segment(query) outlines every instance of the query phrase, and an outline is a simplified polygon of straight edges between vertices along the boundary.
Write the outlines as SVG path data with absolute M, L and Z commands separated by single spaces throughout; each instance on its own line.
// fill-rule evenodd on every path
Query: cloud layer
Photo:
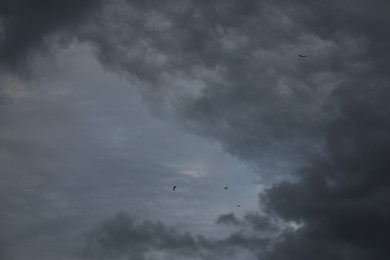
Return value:
M 83 250 L 82 255 L 89 259 L 173 259 L 256 259 L 256 255 L 263 250 L 270 244 L 270 238 L 245 234 L 244 232 L 236 232 L 225 238 L 221 239 L 209 239 L 199 235 L 195 236 L 189 233 L 182 234 L 173 227 L 166 226 L 160 222 L 144 221 L 140 222 L 136 221 L 126 214 L 120 213 L 114 218 L 103 223 L 94 230 L 88 235 L 87 244 Z M 222 215 L 219 219 L 224 218 Z
M 10 71 L 24 69 L 29 57 L 32 53 L 32 51 L 43 50 L 49 47 L 47 40 L 48 36 L 59 31 L 65 32 L 67 31 L 72 32 L 81 21 L 85 20 L 92 11 L 100 5 L 100 0 L 96 1 L 87 0 L 75 1 L 38 1 L 34 0 L 30 1 L 18 0 L 14 1 L 4 0 L 0 0 L 0 69 Z
M 221 215 L 216 222 L 237 228 L 248 225 L 256 235 L 243 236 L 239 233 L 217 241 L 178 232 L 160 223 L 152 222 L 135 223 L 126 215 L 121 215 L 97 228 L 91 236 L 88 253 L 102 258 L 135 256 L 142 260 L 148 256 L 161 259 L 159 253 L 167 251 L 180 254 L 184 257 L 207 259 L 239 248 L 251 253 L 247 256 L 240 251 L 238 258 L 253 257 L 270 260 L 295 259 L 333 259 L 337 260 L 388 259 L 390 254 L 387 244 L 390 239 L 389 212 L 390 185 L 388 156 L 390 148 L 389 78 L 390 58 L 388 50 L 390 43 L 386 25 L 390 24 L 390 2 L 383 0 L 335 1 L 267 1 L 152 1 L 103 1 L 100 11 L 81 22 L 96 4 L 90 1 L 51 5 L 43 5 L 33 1 L 1 2 L 1 37 L 0 50 L 1 66 L 13 69 L 33 49 L 43 48 L 45 36 L 60 30 L 72 29 L 73 40 L 93 46 L 97 59 L 108 69 L 126 78 L 137 87 L 153 111 L 173 113 L 184 127 L 200 135 L 220 142 L 230 154 L 255 165 L 260 173 L 267 163 L 286 165 L 278 168 L 293 174 L 294 180 L 278 181 L 260 195 L 260 206 L 268 215 L 247 215 L 242 221 L 233 215 Z M 299 228 L 281 229 L 273 224 L 281 220 L 299 225 Z M 271 237 L 263 238 L 265 227 Z M 308 58 L 300 59 L 298 54 L 306 54 Z
M 158 6 L 154 1 L 148 4 L 130 3 L 125 12 L 137 13 L 126 21 L 130 24 L 128 33 L 101 39 L 90 33 L 81 39 L 93 42 L 99 51 L 99 57 L 113 69 L 122 71 L 131 79 L 139 81 L 147 98 L 165 94 L 172 99 L 177 113 L 192 130 L 220 141 L 230 153 L 248 161 L 261 164 L 264 156 L 274 153 L 279 160 L 303 157 L 307 165 L 298 171 L 295 182 L 284 181 L 276 184 L 261 195 L 261 205 L 275 217 L 303 224 L 299 230 L 282 235 L 271 251 L 263 255 L 264 259 L 385 259 L 390 255 L 385 245 L 389 238 L 388 212 L 389 185 L 387 156 L 389 147 L 389 114 L 386 107 L 389 96 L 387 71 L 389 67 L 387 48 L 389 40 L 385 31 L 390 7 L 388 2 L 348 1 L 309 2 L 263 1 L 225 2 L 216 1 Z M 192 80 L 192 85 L 201 85 L 201 91 L 187 95 L 170 91 L 170 85 L 181 78 Z M 237 225 L 237 220 L 228 215 L 218 220 Z M 123 29 L 123 25 L 107 22 L 111 27 Z M 308 55 L 308 59 L 296 58 L 301 53 Z

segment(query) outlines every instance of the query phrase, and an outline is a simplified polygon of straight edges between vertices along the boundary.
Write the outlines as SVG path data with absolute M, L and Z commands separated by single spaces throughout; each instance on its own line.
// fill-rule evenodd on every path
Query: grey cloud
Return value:
M 256 259 L 269 250 L 281 234 L 289 234 L 289 229 L 279 229 L 274 223 L 270 223 L 271 219 L 253 212 L 245 215 L 242 221 L 232 213 L 224 214 L 220 215 L 216 221 L 217 224 L 231 225 L 234 229 L 232 233 L 222 238 L 210 238 L 200 235 L 194 235 L 188 232 L 184 233 L 180 232 L 177 228 L 166 225 L 158 221 L 138 221 L 127 214 L 121 212 L 113 218 L 98 225 L 86 235 L 86 243 L 81 252 L 82 257 L 89 259 L 166 259 L 172 258 L 179 259 Z
M 328 137 L 328 158 L 321 158 L 313 161 L 307 168 L 302 170 L 302 176 L 298 182 L 285 182 L 279 183 L 267 191 L 263 199 L 268 209 L 286 220 L 292 220 L 303 223 L 303 227 L 296 235 L 289 237 L 286 243 L 298 243 L 302 245 L 302 250 L 297 251 L 297 260 L 300 254 L 305 254 L 305 244 L 309 248 L 316 244 L 322 251 L 333 252 L 340 259 L 386 259 L 389 255 L 387 244 L 389 240 L 389 222 L 390 212 L 385 205 L 389 204 L 390 185 L 388 173 L 389 167 L 387 156 L 390 148 L 389 123 L 389 115 L 385 107 L 390 97 L 387 85 L 368 83 L 364 82 L 360 85 L 345 86 L 334 95 L 341 100 L 341 115 L 329 126 Z M 291 255 L 292 248 L 285 244 L 286 255 Z
M 79 234 L 99 222 L 110 217 L 113 213 L 124 210 L 141 219 L 159 219 L 167 225 L 185 225 L 189 230 L 207 234 L 221 231 L 223 227 L 210 228 L 210 224 L 219 213 L 235 206 L 229 201 L 249 199 L 257 191 L 239 194 L 224 192 L 220 182 L 221 177 L 227 184 L 235 182 L 234 189 L 246 189 L 250 179 L 235 180 L 236 172 L 245 172 L 245 166 L 223 153 L 218 146 L 178 129 L 170 120 L 158 120 L 151 117 L 134 88 L 113 73 L 105 73 L 90 53 L 78 47 L 57 55 L 62 58 L 59 64 L 46 74 L 46 79 L 38 89 L 22 88 L 11 93 L 17 97 L 1 109 L 0 150 L 1 171 L 0 192 L 0 223 L 2 230 L 0 237 L 6 255 L 3 259 L 52 259 L 71 258 L 71 251 L 78 248 L 80 240 Z M 172 184 L 178 185 L 178 191 L 172 192 Z M 257 205 L 254 197 L 250 204 Z
M 258 232 L 263 232 L 264 234 L 277 233 L 283 229 L 269 216 L 265 215 L 261 215 L 257 212 L 250 212 L 245 214 L 242 220 L 236 217 L 234 213 L 221 214 L 214 223 L 221 224 L 234 227 L 247 228 L 253 231 Z
M 388 69 L 389 60 L 385 46 L 389 44 L 390 38 L 384 33 L 389 17 L 390 6 L 388 2 L 380 1 L 373 5 L 367 1 L 361 1 L 355 5 L 346 5 L 348 1 L 338 5 L 331 3 L 314 5 L 306 4 L 307 8 L 314 14 L 318 14 L 315 19 L 316 23 L 307 23 L 309 29 L 314 30 L 323 24 L 322 30 L 318 32 L 323 37 L 329 37 L 337 40 L 338 35 L 346 35 L 365 39 L 365 44 L 359 55 L 340 59 L 338 69 L 343 69 L 349 78 L 334 91 L 327 102 L 337 114 L 324 130 L 326 134 L 326 143 L 325 154 L 309 159 L 308 165 L 299 172 L 299 180 L 295 182 L 282 182 L 269 189 L 262 198 L 262 203 L 266 204 L 269 211 L 287 220 L 293 220 L 303 224 L 299 231 L 285 236 L 284 241 L 276 246 L 272 253 L 268 255 L 269 259 L 309 259 L 321 257 L 325 259 L 387 259 L 390 253 L 386 244 L 390 241 L 388 220 L 390 216 L 386 206 L 389 202 L 390 184 L 388 174 L 389 164 L 386 158 L 390 148 L 389 137 L 389 113 L 386 105 L 390 99 Z M 331 18 L 327 16 L 330 12 L 334 13 Z M 331 22 L 324 22 L 327 17 Z M 374 14 L 374 10 L 381 10 Z
M 197 249 L 198 245 L 197 241 L 189 233 L 182 235 L 177 233 L 171 228 L 166 227 L 162 223 L 145 221 L 139 224 L 134 222 L 130 217 L 123 213 L 118 215 L 111 221 L 105 223 L 89 235 L 89 244 L 85 250 L 85 256 L 101 259 L 110 259 L 124 255 L 128 255 L 136 259 L 144 259 L 144 254 L 151 249 L 162 250 L 160 249 L 179 251 L 185 255 L 189 254 Z
M 345 47 L 337 42 L 323 39 L 314 34 L 302 35 L 303 27 L 300 23 L 290 19 L 275 6 L 265 1 L 258 2 L 250 1 L 237 2 L 233 1 L 174 1 L 168 6 L 157 1 L 139 2 L 130 2 L 113 1 L 95 24 L 89 24 L 81 29 L 77 36 L 80 41 L 85 41 L 95 46 L 99 58 L 106 67 L 123 75 L 140 87 L 140 91 L 152 107 L 156 106 L 161 110 L 161 105 L 167 102 L 174 107 L 177 115 L 187 127 L 201 135 L 211 137 L 220 141 L 230 153 L 244 160 L 258 162 L 265 157 L 279 156 L 286 160 L 302 159 L 303 155 L 292 151 L 299 149 L 301 153 L 307 153 L 318 148 L 323 137 L 322 128 L 328 120 L 328 115 L 323 109 L 326 98 L 339 81 L 343 79 L 343 74 L 329 70 L 327 62 L 342 52 Z M 311 56 L 311 60 L 300 60 L 297 56 L 301 51 Z M 313 147 L 313 140 L 319 143 Z
M 253 230 L 263 232 L 269 232 L 273 233 L 278 232 L 282 229 L 274 221 L 273 219 L 268 216 L 264 215 L 260 215 L 260 214 L 256 212 L 252 212 L 245 215 L 243 221 L 244 219 L 244 223 L 247 223 Z
M 235 233 L 223 239 L 209 239 L 202 236 L 195 236 L 189 233 L 182 234 L 172 227 L 167 226 L 159 222 L 153 222 L 149 221 L 137 222 L 126 214 L 120 213 L 114 218 L 103 223 L 95 228 L 87 237 L 87 243 L 81 254 L 86 258 L 99 259 L 162 259 L 161 257 L 180 259 L 237 259 L 255 259 L 255 251 L 268 245 L 270 239 L 253 236 L 249 237 L 239 233 Z M 160 257 L 153 258 L 153 255 L 160 255 Z M 246 254 L 244 258 L 241 257 Z
M 293 2 L 277 1 L 245 2 L 248 7 L 236 12 L 232 3 L 216 1 L 209 5 L 202 2 L 190 2 L 180 8 L 173 4 L 154 9 L 152 0 L 148 5 L 128 4 L 127 9 L 138 14 L 127 20 L 130 25 L 128 34 L 113 34 L 111 27 L 116 28 L 127 19 L 112 21 L 103 19 L 107 34 L 116 35 L 108 39 L 101 37 L 97 30 L 82 33 L 79 39 L 94 43 L 102 61 L 107 63 L 109 68 L 124 74 L 139 85 L 145 97 L 153 103 L 163 96 L 172 101 L 178 116 L 182 118 L 186 126 L 197 133 L 219 140 L 230 153 L 244 160 L 261 164 L 263 156 L 274 156 L 280 159 L 305 160 L 308 166 L 298 171 L 295 182 L 285 181 L 277 183 L 264 193 L 261 201 L 269 213 L 288 221 L 300 222 L 303 227 L 283 233 L 271 249 L 261 256 L 265 259 L 338 259 L 388 259 L 389 252 L 385 245 L 389 240 L 388 209 L 389 185 L 387 156 L 389 147 L 389 114 L 386 107 L 389 99 L 388 56 L 389 37 L 386 31 L 390 10 L 388 1 L 371 2 L 363 1 L 297 1 Z M 203 87 L 199 93 L 186 95 L 170 90 L 179 76 Z M 219 222 L 238 223 L 232 214 L 220 217 Z M 299 60 L 296 56 L 303 52 L 309 59 Z
M 100 4 L 100 0 L 95 1 L 91 0 L 73 1 L 46 1 L 2 0 L 0 3 L 0 68 L 3 70 L 18 70 L 25 67 L 27 61 L 32 49 L 45 49 L 45 37 L 60 30 L 70 32 L 77 26 L 79 22 L 85 19 L 91 11 L 96 9 Z
M 223 214 L 218 217 L 216 221 L 217 224 L 224 224 L 229 225 L 236 226 L 242 223 L 241 222 L 234 214 L 235 213 L 226 213 L 228 214 Z
M 265 1 L 172 1 L 168 4 L 161 1 L 113 1 L 105 3 L 103 11 L 78 29 L 75 37 L 94 46 L 97 56 L 105 67 L 126 77 L 135 84 L 151 106 L 158 110 L 166 103 L 172 106 L 184 126 L 198 134 L 216 139 L 232 154 L 243 160 L 262 166 L 264 157 L 270 157 L 277 161 L 305 161 L 307 166 L 297 171 L 295 182 L 289 181 L 278 182 L 263 194 L 261 202 L 272 218 L 247 217 L 239 221 L 232 215 L 221 216 L 218 221 L 222 223 L 252 223 L 253 229 L 268 227 L 268 223 L 275 218 L 302 224 L 297 230 L 285 230 L 272 244 L 271 248 L 264 249 L 262 240 L 237 233 L 219 242 L 211 242 L 205 238 L 179 234 L 159 223 L 147 222 L 136 224 L 126 216 L 121 216 L 98 229 L 91 238 L 91 243 L 98 243 L 95 249 L 111 256 L 111 252 L 127 255 L 134 252 L 143 258 L 149 249 L 179 251 L 184 255 L 201 249 L 213 251 L 216 245 L 238 245 L 254 252 L 260 259 L 388 259 L 390 254 L 385 244 L 389 241 L 388 209 L 390 188 L 388 175 L 389 133 L 389 52 L 390 40 L 387 30 L 390 19 L 390 5 L 388 1 L 282 1 Z M 54 27 L 40 27 L 30 39 L 24 26 L 14 19 L 3 20 L 4 37 L 0 54 L 12 61 L 15 54 L 13 40 L 28 38 L 19 42 L 22 55 L 32 46 L 41 43 L 44 36 L 60 27 L 61 22 L 54 23 Z M 298 59 L 297 54 L 308 54 L 308 59 Z M 139 234 L 140 230 L 151 230 L 143 237 Z M 134 243 L 135 237 L 144 239 L 142 243 Z M 106 232 L 110 235 L 108 241 L 103 237 Z M 1 11 L 4 18 L 8 11 Z M 14 33 L 9 36 L 10 27 Z

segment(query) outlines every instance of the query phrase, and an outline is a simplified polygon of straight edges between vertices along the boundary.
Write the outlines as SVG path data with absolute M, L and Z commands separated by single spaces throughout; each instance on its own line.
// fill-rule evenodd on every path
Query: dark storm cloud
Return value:
M 337 68 L 343 70 L 349 78 L 337 88 L 328 99 L 329 105 L 338 113 L 324 130 L 326 134 L 326 146 L 324 155 L 309 160 L 308 166 L 300 170 L 298 182 L 282 182 L 267 190 L 261 201 L 267 205 L 267 209 L 286 220 L 292 220 L 304 225 L 296 232 L 286 235 L 283 242 L 277 245 L 267 259 L 388 259 L 390 254 L 387 244 L 390 239 L 389 211 L 387 205 L 389 204 L 390 186 L 388 154 L 390 150 L 390 116 L 387 105 L 390 99 L 388 69 L 389 62 L 387 46 L 390 42 L 390 38 L 385 33 L 386 24 L 390 21 L 390 4 L 385 1 L 378 1 L 373 6 L 371 2 L 365 1 L 336 3 L 331 1 L 330 3 L 314 5 L 312 3 L 304 5 L 313 15 L 313 23 L 304 22 L 311 31 L 318 29 L 318 35 L 336 40 L 341 35 L 363 38 L 366 42 L 365 47 L 360 54 L 347 59 L 339 58 Z
M 260 237 L 250 236 L 237 232 L 223 239 L 209 239 L 202 236 L 195 236 L 189 233 L 181 234 L 175 228 L 167 226 L 159 222 L 144 221 L 140 222 L 136 221 L 126 214 L 120 213 L 114 218 L 103 223 L 96 228 L 88 235 L 87 244 L 82 253 L 86 258 L 99 259 L 120 259 L 124 258 L 133 259 L 232 259 L 255 259 L 254 253 L 265 247 L 269 244 L 269 239 Z
M 273 227 L 273 223 L 279 219 L 291 222 L 301 227 L 284 230 L 272 243 L 260 236 L 245 236 L 241 231 L 219 241 L 180 233 L 160 223 L 152 222 L 136 223 L 126 215 L 121 215 L 97 228 L 90 236 L 85 255 L 104 258 L 135 255 L 142 259 L 150 253 L 177 253 L 185 257 L 196 257 L 199 252 L 205 252 L 203 260 L 235 247 L 251 251 L 261 259 L 273 260 L 294 259 L 389 259 L 390 253 L 387 244 L 390 239 L 389 212 L 390 184 L 388 155 L 390 151 L 389 70 L 390 64 L 388 24 L 390 24 L 390 2 L 386 0 L 296 1 L 171 1 L 112 1 L 105 3 L 103 11 L 77 30 L 76 38 L 95 47 L 96 54 L 104 66 L 126 77 L 139 87 L 140 91 L 152 107 L 160 108 L 164 102 L 169 102 L 185 126 L 201 135 L 217 139 L 231 154 L 262 167 L 263 157 L 273 157 L 277 161 L 305 161 L 307 166 L 298 171 L 295 182 L 284 181 L 277 183 L 262 194 L 261 203 L 269 216 L 248 215 L 241 221 L 233 215 L 222 215 L 216 221 L 234 226 L 250 225 L 255 232 Z M 2 2 L 1 3 L 1 43 L 0 55 L 2 64 L 16 64 L 33 47 L 40 46 L 47 35 L 59 29 L 73 28 L 75 2 L 67 2 L 52 6 L 29 1 Z M 76 17 L 84 17 L 91 2 L 83 2 L 83 7 L 77 10 Z M 308 58 L 298 59 L 297 54 L 306 54 Z M 44 23 L 51 18 L 53 23 Z
M 290 257 L 295 254 L 296 258 L 289 259 L 301 259 L 307 248 L 315 248 L 320 251 L 334 254 L 335 259 L 387 259 L 390 252 L 387 245 L 390 238 L 390 226 L 388 221 L 390 217 L 390 211 L 387 206 L 390 202 L 390 184 L 388 155 L 390 151 L 390 120 L 387 105 L 390 98 L 389 85 L 374 81 L 362 82 L 341 87 L 334 95 L 341 102 L 340 107 L 341 114 L 329 127 L 327 141 L 328 158 L 316 159 L 308 168 L 302 170 L 301 179 L 296 183 L 284 182 L 277 184 L 266 192 L 264 199 L 268 209 L 287 220 L 292 220 L 303 224 L 301 230 L 287 239 L 275 253 L 279 255 L 284 254 Z M 290 246 L 295 243 L 299 244 L 299 248 Z M 323 259 L 330 259 L 325 254 Z
M 194 235 L 188 232 L 184 233 L 179 232 L 176 228 L 168 226 L 160 222 L 146 221 L 137 221 L 127 214 L 121 212 L 115 217 L 97 226 L 87 235 L 86 244 L 82 250 L 81 255 L 88 259 L 162 259 L 257 259 L 257 256 L 263 255 L 270 247 L 275 239 L 281 234 L 285 234 L 290 233 L 290 229 L 280 229 L 265 216 L 252 212 L 245 215 L 243 219 L 239 219 L 233 213 L 223 214 L 218 217 L 215 223 L 232 226 L 235 230 L 229 235 L 223 238 L 209 238 L 199 235 Z
M 261 202 L 271 217 L 256 224 L 261 225 L 276 218 L 298 223 L 301 227 L 284 232 L 270 250 L 263 252 L 262 259 L 388 259 L 390 254 L 385 244 L 389 241 L 388 207 L 390 191 L 388 154 L 390 147 L 389 112 L 387 106 L 390 99 L 389 86 L 390 59 L 388 49 L 390 42 L 386 27 L 390 22 L 390 3 L 386 1 L 279 1 L 215 1 L 211 2 L 189 1 L 179 3 L 174 1 L 169 5 L 152 1 L 137 1 L 109 6 L 107 12 L 134 14 L 122 19 L 101 18 L 105 37 L 93 26 L 85 28 L 78 38 L 94 44 L 100 58 L 108 67 L 125 75 L 140 86 L 142 94 L 153 104 L 163 96 L 172 101 L 177 113 L 189 128 L 199 133 L 219 140 L 231 154 L 248 161 L 258 163 L 266 156 L 277 156 L 283 160 L 286 156 L 294 160 L 302 156 L 308 165 L 297 172 L 295 182 L 283 181 L 268 189 L 262 196 Z M 180 79 L 202 87 L 199 93 L 186 95 L 172 87 Z M 241 224 L 232 214 L 219 217 L 218 222 L 234 225 Z M 298 54 L 308 55 L 308 59 L 297 59 Z M 128 30 L 123 29 L 125 24 L 129 25 Z
M 41 49 L 45 48 L 45 37 L 59 30 L 70 31 L 77 26 L 79 22 L 87 17 L 91 11 L 96 9 L 100 4 L 100 0 L 83 0 L 79 1 L 75 0 L 66 1 L 14 0 L 0 0 L 0 69 L 14 70 L 24 66 L 32 49 Z
M 304 34 L 304 25 L 291 19 L 278 6 L 266 1 L 172 1 L 170 5 L 155 1 L 114 1 L 104 7 L 105 12 L 96 23 L 84 26 L 78 35 L 79 40 L 88 42 L 95 46 L 99 58 L 105 66 L 125 76 L 140 87 L 140 91 L 152 106 L 168 101 L 188 128 L 202 135 L 210 136 L 220 141 L 230 153 L 242 159 L 259 162 L 262 157 L 272 157 L 271 152 L 288 160 L 297 159 L 303 155 L 291 152 L 298 148 L 307 153 L 318 148 L 311 141 L 323 138 L 321 128 L 326 124 L 328 115 L 321 109 L 326 98 L 338 82 L 343 79 L 343 72 L 335 72 L 328 64 L 347 48 L 347 52 L 357 51 L 362 43 L 353 41 L 340 43 L 322 38 L 315 34 Z M 311 60 L 298 59 L 300 52 L 309 55 Z
M 249 225 L 251 229 L 261 232 L 277 232 L 281 230 L 281 229 L 272 219 L 265 215 L 261 215 L 258 213 L 253 212 L 245 215 L 243 221 Z
M 136 259 L 144 259 L 144 254 L 151 249 L 177 250 L 186 255 L 190 254 L 198 248 L 198 241 L 188 234 L 181 235 L 171 228 L 167 227 L 159 222 L 153 222 L 145 221 L 141 223 L 136 223 L 127 215 L 123 213 L 118 215 L 114 219 L 104 223 L 89 235 L 89 244 L 85 250 L 85 256 L 100 259 L 110 259 L 126 255 L 132 256 Z

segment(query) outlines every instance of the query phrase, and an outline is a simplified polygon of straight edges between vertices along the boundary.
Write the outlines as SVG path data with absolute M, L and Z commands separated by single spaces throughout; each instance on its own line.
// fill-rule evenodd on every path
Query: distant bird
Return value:
M 237 207 L 240 207 L 240 205 L 237 205 Z
M 228 188 L 228 186 L 224 187 L 225 190 L 229 189 Z
M 173 186 L 173 191 L 175 191 L 176 187 L 177 186 Z
M 304 55 L 297 55 L 301 58 L 306 58 L 308 56 Z

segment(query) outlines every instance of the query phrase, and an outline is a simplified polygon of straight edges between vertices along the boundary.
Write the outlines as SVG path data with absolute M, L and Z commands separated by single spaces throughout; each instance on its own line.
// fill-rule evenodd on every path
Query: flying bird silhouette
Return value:
M 240 207 L 240 205 L 237 205 L 237 207 Z
M 297 55 L 301 58 L 306 58 L 308 56 L 304 55 Z
M 229 189 L 228 188 L 228 186 L 224 187 L 225 190 Z
M 175 191 L 176 187 L 177 186 L 173 186 L 173 189 L 171 190 Z

